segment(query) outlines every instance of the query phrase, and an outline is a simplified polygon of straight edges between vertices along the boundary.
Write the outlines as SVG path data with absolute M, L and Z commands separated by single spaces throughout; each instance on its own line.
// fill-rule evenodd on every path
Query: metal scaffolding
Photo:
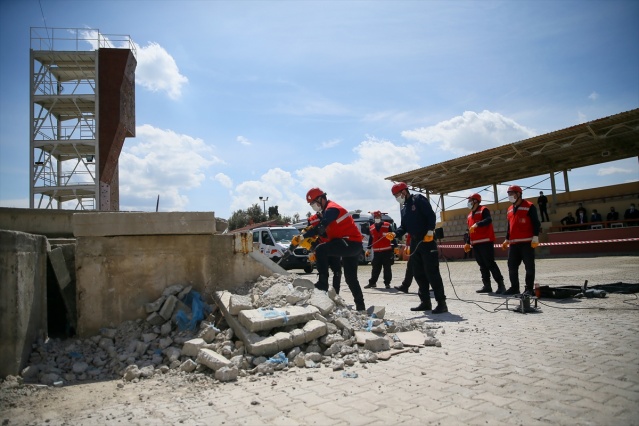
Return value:
M 91 210 L 100 208 L 100 153 L 98 69 L 98 49 L 117 47 L 134 50 L 134 46 L 128 36 L 101 35 L 98 30 L 76 29 L 31 28 L 30 75 L 30 208 Z

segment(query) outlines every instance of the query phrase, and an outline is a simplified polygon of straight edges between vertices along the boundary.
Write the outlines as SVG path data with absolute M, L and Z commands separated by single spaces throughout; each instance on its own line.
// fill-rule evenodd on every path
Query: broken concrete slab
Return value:
M 263 308 L 247 310 L 242 310 L 238 315 L 239 322 L 250 331 L 253 332 L 272 329 L 278 327 L 303 323 L 313 319 L 315 314 L 319 312 L 317 308 L 313 306 L 289 306 L 285 309 L 272 308 L 272 309 Z
M 307 303 L 319 309 L 320 312 L 324 317 L 334 311 L 336 305 L 326 292 L 316 289 L 315 288 L 312 294 Z
M 243 310 L 248 310 L 253 309 L 253 305 L 252 305 L 250 297 L 242 295 L 232 295 L 230 299 L 229 306 L 229 312 L 233 315 L 237 315 Z
M 421 332 L 417 330 L 413 330 L 411 331 L 403 332 L 399 332 L 395 334 L 401 343 L 405 346 L 414 346 L 423 347 L 425 346 L 425 342 L 428 336 Z
M 382 334 L 374 333 L 369 331 L 359 330 L 354 332 L 354 334 L 357 344 L 361 346 L 364 345 L 367 339 L 373 339 L 384 336 Z
M 200 364 L 204 365 L 214 371 L 216 371 L 221 368 L 227 366 L 231 366 L 231 361 L 225 357 L 210 349 L 203 348 L 198 351 L 196 361 Z
M 176 306 L 178 301 L 177 297 L 173 295 L 169 295 L 159 311 L 159 315 L 166 320 L 170 320 L 171 319 Z

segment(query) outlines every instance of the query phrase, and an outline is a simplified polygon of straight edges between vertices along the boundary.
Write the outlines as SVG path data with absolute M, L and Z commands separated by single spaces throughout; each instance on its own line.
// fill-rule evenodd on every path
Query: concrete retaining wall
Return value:
M 12 231 L 0 230 L 0 377 L 18 374 L 27 363 L 32 344 L 40 337 L 45 337 L 47 330 L 46 288 L 47 282 L 47 241 L 45 237 Z

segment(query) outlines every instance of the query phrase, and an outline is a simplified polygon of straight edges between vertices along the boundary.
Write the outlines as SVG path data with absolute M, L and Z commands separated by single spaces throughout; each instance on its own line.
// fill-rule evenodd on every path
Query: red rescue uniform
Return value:
M 337 219 L 331 222 L 327 227 L 325 231 L 327 236 L 328 242 L 334 239 L 343 238 L 353 242 L 363 242 L 363 237 L 352 217 L 348 212 L 348 211 L 339 205 L 332 201 L 328 201 L 325 210 L 332 208 L 337 209 L 339 212 Z
M 529 201 L 523 199 L 521 203 L 518 207 L 516 212 L 514 212 L 514 205 L 509 206 L 507 214 L 507 218 L 509 225 L 509 240 L 510 244 L 529 243 L 533 240 L 533 225 L 529 214 L 529 210 L 532 205 Z
M 488 242 L 495 242 L 495 237 L 494 230 L 492 222 L 487 226 L 477 226 L 474 231 L 475 232 L 469 234 L 470 236 L 471 244 L 478 244 Z M 469 230 L 475 223 L 482 221 L 483 217 L 483 213 L 486 208 L 485 206 L 479 206 L 474 212 L 470 212 L 467 217 L 467 225 Z
M 379 230 L 376 229 L 376 225 L 374 224 L 370 226 L 370 237 L 372 242 L 372 246 L 373 252 L 382 252 L 392 250 L 391 241 L 386 238 L 387 233 L 390 231 L 390 223 L 386 222 L 382 222 L 381 226 Z

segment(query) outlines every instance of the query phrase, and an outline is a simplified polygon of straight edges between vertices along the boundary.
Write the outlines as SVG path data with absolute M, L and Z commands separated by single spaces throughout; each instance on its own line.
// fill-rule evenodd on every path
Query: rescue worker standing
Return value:
M 475 259 L 480 268 L 483 287 L 475 292 L 479 293 L 492 293 L 493 291 L 491 284 L 491 274 L 498 287 L 496 293 L 501 294 L 505 292 L 504 279 L 498 266 L 495 261 L 494 250 L 495 235 L 490 212 L 486 206 L 481 205 L 481 195 L 476 193 L 468 197 L 468 207 L 470 211 L 467 217 L 467 224 L 469 231 L 470 244 L 465 244 L 464 250 L 467 254 L 471 249 L 471 245 L 475 255 Z
M 395 233 L 388 233 L 387 237 L 391 239 L 402 236 L 407 233 L 411 235 L 411 244 L 410 249 L 413 267 L 414 277 L 418 284 L 419 288 L 420 305 L 410 310 L 415 311 L 426 311 L 432 309 L 429 290 L 429 284 L 433 289 L 435 298 L 438 303 L 436 308 L 432 310 L 433 315 L 448 312 L 443 284 L 439 269 L 439 263 L 437 245 L 434 239 L 434 231 L 436 223 L 436 216 L 428 200 L 422 194 L 410 194 L 406 183 L 400 182 L 392 186 L 392 193 L 401 206 L 401 224 Z
M 372 273 L 368 285 L 363 288 L 374 288 L 378 286 L 376 284 L 383 267 L 383 280 L 386 288 L 390 288 L 390 283 L 392 279 L 392 266 L 394 254 L 394 248 L 397 244 L 395 240 L 391 241 L 386 237 L 391 230 L 391 223 L 382 220 L 382 215 L 381 211 L 373 211 L 374 224 L 369 227 L 370 235 L 366 255 L 368 257 L 372 248 L 374 255 L 372 261 Z
M 298 236 L 301 239 L 326 234 L 325 241 L 317 245 L 315 251 L 319 280 L 314 286 L 323 291 L 328 291 L 329 257 L 342 258 L 345 280 L 353 296 L 357 311 L 366 311 L 362 289 L 358 281 L 357 272 L 359 255 L 363 249 L 362 245 L 363 237 L 358 227 L 346 209 L 334 202 L 327 199 L 325 192 L 316 187 L 309 190 L 306 196 L 307 201 L 316 213 L 321 213 L 320 221 L 317 226 Z
M 508 225 L 506 233 L 506 239 L 502 244 L 502 250 L 509 248 L 508 259 L 508 265 L 511 287 L 502 294 L 509 295 L 520 294 L 518 269 L 523 260 L 525 267 L 525 292 L 530 295 L 534 295 L 535 267 L 535 249 L 539 243 L 538 237 L 541 225 L 534 205 L 528 201 L 522 198 L 522 189 L 516 185 L 511 185 L 507 191 L 509 200 L 512 204 L 508 209 L 507 215 Z

